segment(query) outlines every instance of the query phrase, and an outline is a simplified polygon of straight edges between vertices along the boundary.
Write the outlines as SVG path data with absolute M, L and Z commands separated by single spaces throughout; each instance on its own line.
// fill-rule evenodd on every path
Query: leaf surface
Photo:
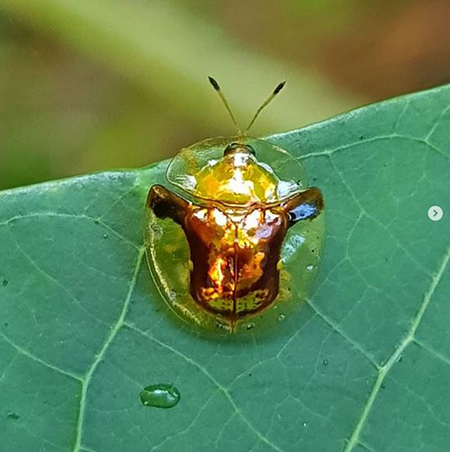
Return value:
M 269 138 L 303 160 L 313 184 L 322 188 L 327 204 L 327 242 L 321 269 L 309 302 L 301 307 L 273 335 L 210 339 L 173 318 L 165 307 L 143 261 L 142 232 L 144 202 L 149 186 L 162 181 L 166 162 L 139 170 L 102 173 L 2 192 L 0 196 L 0 447 L 8 451 L 253 451 L 447 451 L 450 434 L 450 337 L 447 330 L 450 322 L 450 233 L 450 86 L 369 106 L 310 127 Z M 181 392 L 181 402 L 170 410 L 143 407 L 138 396 L 145 386 L 172 382 Z M 436 204 L 445 211 L 442 220 L 434 222 L 427 217 L 428 209 Z

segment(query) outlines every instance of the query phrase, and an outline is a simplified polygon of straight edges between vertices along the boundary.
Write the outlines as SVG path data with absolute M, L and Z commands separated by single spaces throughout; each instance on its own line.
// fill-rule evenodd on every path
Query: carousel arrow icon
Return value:
M 428 216 L 430 220 L 435 221 L 439 221 L 443 216 L 443 209 L 439 206 L 435 205 L 435 206 L 430 207 L 428 211 Z

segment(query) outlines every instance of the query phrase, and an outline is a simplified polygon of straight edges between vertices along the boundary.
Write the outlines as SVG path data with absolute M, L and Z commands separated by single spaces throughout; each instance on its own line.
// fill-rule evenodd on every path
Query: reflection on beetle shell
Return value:
M 291 247 L 296 233 L 289 234 L 302 222 L 307 226 L 301 229 L 304 237 L 290 257 L 299 252 L 305 260 L 311 249 L 306 242 L 306 235 L 316 250 L 320 250 L 323 233 L 323 222 L 316 223 L 323 209 L 323 197 L 318 187 L 306 188 L 306 181 L 293 178 L 304 174 L 303 169 L 288 153 L 262 140 L 252 140 L 252 148 L 245 143 L 235 143 L 232 148 L 208 143 L 197 145 L 179 154 L 169 168 L 167 178 L 171 188 L 155 184 L 150 190 L 147 202 L 149 217 L 146 242 L 152 271 L 166 301 L 180 316 L 209 329 L 215 329 L 217 324 L 229 331 L 240 331 L 242 325 L 248 325 L 250 317 L 255 325 L 274 315 L 265 314 L 273 307 L 289 311 L 287 290 L 282 287 L 288 278 L 279 277 L 284 246 Z M 318 254 L 309 257 L 308 264 L 317 267 Z M 182 174 L 193 162 L 198 166 L 191 174 Z M 156 224 L 163 233 L 157 236 L 154 232 Z M 283 271 L 292 272 L 285 261 Z M 283 317 L 287 315 L 277 311 L 276 318 Z M 304 267 L 297 272 L 310 274 Z

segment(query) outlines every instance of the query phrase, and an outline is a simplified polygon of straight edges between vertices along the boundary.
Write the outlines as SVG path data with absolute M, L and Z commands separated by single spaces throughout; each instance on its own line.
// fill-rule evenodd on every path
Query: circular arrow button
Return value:
M 439 206 L 435 205 L 435 206 L 430 207 L 428 211 L 428 216 L 430 220 L 434 221 L 438 221 L 442 219 L 443 215 L 443 209 Z

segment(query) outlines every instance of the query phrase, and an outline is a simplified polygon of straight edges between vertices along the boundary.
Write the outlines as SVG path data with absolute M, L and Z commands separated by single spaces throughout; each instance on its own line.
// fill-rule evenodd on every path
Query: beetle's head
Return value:
M 236 142 L 232 142 L 225 148 L 224 153 L 224 157 L 236 154 L 241 154 L 245 155 L 245 154 L 249 155 L 256 156 L 256 153 L 252 146 L 249 145 Z
M 223 153 L 222 162 L 230 168 L 235 169 L 233 170 L 240 169 L 243 171 L 248 170 L 257 163 L 256 153 L 253 147 L 247 144 L 236 142 L 231 142 L 225 149 Z

